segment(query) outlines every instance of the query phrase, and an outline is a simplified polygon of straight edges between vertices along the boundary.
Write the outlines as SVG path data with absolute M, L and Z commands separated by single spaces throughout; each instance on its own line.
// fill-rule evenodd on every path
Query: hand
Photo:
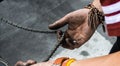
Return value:
M 14 65 L 17 66 L 27 66 L 31 65 L 36 64 L 36 61 L 32 60 L 28 60 L 27 62 L 19 61 Z
M 31 65 L 32 66 L 52 66 L 53 65 L 53 61 L 48 61 L 46 62 L 42 62 Z
M 88 41 L 95 31 L 95 29 L 92 29 L 90 25 L 88 23 L 88 14 L 90 10 L 88 9 L 84 9 L 86 8 L 78 10 L 77 10 L 66 15 L 62 18 L 58 20 L 52 24 L 49 25 L 49 28 L 53 30 L 60 28 L 66 25 L 67 23 L 68 25 L 68 29 L 65 31 L 64 40 L 61 42 L 63 47 L 66 48 L 71 49 L 78 48 L 79 47 L 87 41 Z M 59 35 L 61 35 L 61 32 L 59 32 Z M 98 24 L 97 25 L 98 27 Z
M 19 61 L 14 65 L 17 66 L 52 66 L 54 62 L 55 61 L 50 61 L 37 63 L 36 61 L 32 60 L 28 60 L 27 62 Z

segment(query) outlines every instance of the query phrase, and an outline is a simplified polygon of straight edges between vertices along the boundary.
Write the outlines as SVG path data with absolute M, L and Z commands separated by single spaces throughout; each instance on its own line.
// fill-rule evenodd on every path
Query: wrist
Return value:
M 88 19 L 89 25 L 92 27 L 90 28 L 97 29 L 97 26 L 102 23 L 103 27 L 104 32 L 105 31 L 104 24 L 104 14 L 102 10 L 101 3 L 100 5 L 100 0 L 94 0 L 92 4 L 90 4 L 84 8 L 90 9 L 90 12 L 88 14 Z
M 79 66 L 77 65 L 81 66 L 76 62 L 78 61 L 75 61 L 71 63 L 70 66 Z
M 92 4 L 93 5 L 101 12 L 103 12 L 102 7 L 100 1 L 101 0 L 94 0 Z
M 60 66 L 72 66 L 70 65 L 76 61 L 76 59 L 72 58 L 70 59 L 69 59 L 63 62 L 64 63 Z M 75 66 L 74 64 L 73 66 Z

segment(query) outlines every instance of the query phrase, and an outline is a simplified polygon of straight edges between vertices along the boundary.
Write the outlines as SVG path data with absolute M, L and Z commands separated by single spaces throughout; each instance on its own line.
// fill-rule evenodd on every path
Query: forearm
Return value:
M 119 66 L 120 62 L 120 51 L 118 52 L 117 52 L 113 54 L 108 55 L 100 57 L 88 59 L 84 60 L 79 60 L 74 62 L 69 66 Z

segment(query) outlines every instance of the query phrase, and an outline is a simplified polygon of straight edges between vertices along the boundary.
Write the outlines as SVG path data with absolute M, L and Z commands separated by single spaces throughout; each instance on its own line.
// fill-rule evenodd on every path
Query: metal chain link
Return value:
M 53 33 L 53 34 L 56 34 L 57 33 L 57 31 L 41 31 L 42 30 L 32 29 L 32 28 L 24 27 L 16 24 L 14 22 L 12 22 L 4 18 L 0 18 L 0 19 L 2 22 L 4 22 L 15 27 L 19 28 L 19 29 L 23 29 L 23 30 L 30 31 L 30 32 L 36 32 L 36 33 L 45 33 L 48 34 L 48 33 Z M 51 50 L 51 52 L 48 56 L 44 61 L 48 61 L 54 55 L 55 52 L 59 47 L 61 45 L 61 41 L 63 40 L 64 34 L 62 36 L 60 39 L 58 39 L 59 40 L 58 43 L 55 45 L 55 47 L 53 48 L 53 50 Z M 64 33 L 64 32 L 63 32 Z
M 17 24 L 6 19 L 1 17 L 0 19 L 1 21 L 13 26 L 23 30 L 32 32 L 41 33 L 52 33 L 54 34 L 58 31 L 46 31 L 35 29 L 30 28 L 21 26 Z
M 44 62 L 49 61 L 47 60 L 51 60 L 50 59 L 54 54 L 55 52 L 59 47 L 60 46 L 62 45 L 61 41 L 65 40 L 63 39 L 64 37 L 64 32 L 60 39 L 58 39 L 58 42 L 52 51 L 50 55 L 47 56 L 49 57 L 45 58 L 47 59 L 42 62 Z

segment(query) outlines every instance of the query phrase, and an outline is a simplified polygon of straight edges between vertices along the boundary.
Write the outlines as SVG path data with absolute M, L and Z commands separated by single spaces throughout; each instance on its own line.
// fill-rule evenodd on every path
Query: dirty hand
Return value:
M 65 31 L 64 40 L 61 42 L 63 47 L 66 48 L 71 49 L 78 48 L 79 47 L 87 41 L 88 41 L 90 37 L 91 37 L 95 30 L 96 29 L 92 29 L 88 24 L 88 14 L 90 10 L 88 9 L 84 9 L 86 8 L 78 10 L 77 10 L 66 15 L 62 18 L 58 20 L 52 24 L 49 25 L 49 29 L 55 30 L 64 26 L 68 24 L 68 29 Z M 61 35 L 61 32 L 59 32 L 59 35 Z

